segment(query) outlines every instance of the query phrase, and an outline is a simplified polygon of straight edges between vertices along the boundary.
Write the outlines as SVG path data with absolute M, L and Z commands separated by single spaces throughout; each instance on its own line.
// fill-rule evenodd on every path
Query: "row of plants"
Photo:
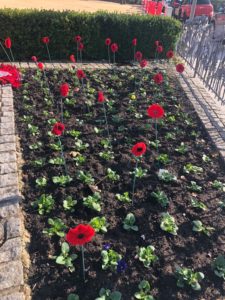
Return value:
M 22 88 L 16 92 L 17 126 L 25 161 L 23 169 L 24 191 L 24 206 L 27 216 L 27 227 L 32 237 L 29 251 L 33 262 L 33 267 L 30 277 L 30 284 L 35 283 L 33 299 L 64 299 L 67 293 L 69 299 L 143 299 L 211 299 L 222 292 L 225 272 L 224 256 L 219 241 L 222 235 L 224 199 L 224 173 L 220 166 L 218 154 L 214 151 L 191 106 L 187 105 L 185 97 L 173 78 L 169 78 L 165 70 L 156 68 L 151 70 L 135 66 L 130 70 L 111 69 L 86 72 L 72 68 L 66 72 L 50 71 L 40 68 L 35 71 L 26 71 Z M 184 68 L 181 64 L 176 70 L 182 72 Z M 169 70 L 175 66 L 169 64 Z

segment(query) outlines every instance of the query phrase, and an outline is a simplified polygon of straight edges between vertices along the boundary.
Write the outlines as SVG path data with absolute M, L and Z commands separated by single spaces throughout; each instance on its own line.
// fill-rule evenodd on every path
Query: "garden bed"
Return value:
M 160 300 L 191 299 L 219 299 L 225 292 L 224 281 L 213 273 L 212 262 L 224 249 L 224 232 L 225 220 L 222 206 L 225 175 L 218 153 L 214 148 L 193 109 L 174 78 L 169 78 L 164 74 L 164 82 L 157 86 L 152 79 L 157 70 L 99 70 L 87 72 L 83 91 L 74 71 L 47 71 L 48 83 L 40 71 L 26 71 L 23 76 L 24 82 L 22 88 L 15 91 L 15 101 L 17 132 L 20 138 L 22 155 L 25 162 L 23 166 L 23 200 L 22 204 L 26 217 L 25 225 L 31 236 L 29 247 L 31 266 L 28 282 L 32 290 L 32 299 L 66 299 L 67 295 L 73 292 L 79 295 L 81 300 L 91 300 L 97 298 L 100 288 L 121 291 L 124 300 L 133 299 L 139 283 L 144 279 L 151 283 L 151 295 Z M 64 266 L 57 264 L 52 257 L 60 255 L 60 243 L 64 242 L 66 238 L 55 235 L 50 237 L 42 232 L 49 227 L 48 218 L 60 218 L 66 226 L 64 232 L 81 223 L 87 223 L 96 216 L 105 216 L 108 225 L 106 233 L 97 233 L 92 241 L 86 245 L 85 258 L 87 283 L 82 282 L 80 249 L 75 247 L 70 251 L 77 254 L 78 258 L 74 260 L 75 272 L 71 272 Z M 50 159 L 61 158 L 58 139 L 50 134 L 53 124 L 60 120 L 59 107 L 60 100 L 59 87 L 64 81 L 70 84 L 70 94 L 64 102 L 64 116 L 65 132 L 61 139 L 65 154 L 67 174 L 72 178 L 71 182 L 61 186 L 52 182 L 54 176 L 66 175 L 64 165 L 51 164 Z M 147 150 L 139 162 L 140 172 L 147 173 L 141 178 L 137 178 L 133 205 L 118 200 L 116 195 L 128 192 L 131 197 L 135 159 L 130 149 L 138 142 L 146 142 Z M 178 288 L 175 272 L 177 266 L 190 268 L 197 272 L 203 272 L 205 277 L 201 282 L 201 291 L 195 291 L 190 287 Z M 121 255 L 127 266 L 123 272 L 102 270 L 101 250 L 108 245 Z M 147 106 L 156 102 L 162 105 L 167 115 L 158 122 L 159 151 L 155 144 L 155 131 L 154 122 L 146 115 Z M 154 246 L 158 260 L 147 269 L 137 257 L 138 247 L 145 247 L 149 245 Z M 177 235 L 173 235 L 160 229 L 162 215 L 165 211 L 174 217 L 178 228 Z M 100 193 L 102 211 L 98 212 L 83 205 L 83 198 L 90 196 L 96 191 Z M 33 203 L 44 194 L 51 195 L 55 201 L 52 209 L 47 213 L 40 210 Z M 106 104 L 111 145 L 107 141 L 107 133 L 104 116 L 103 103 L 97 103 L 97 93 L 101 89 L 108 100 Z M 139 231 L 128 231 L 123 228 L 123 222 L 128 213 L 134 213 Z M 192 231 L 194 220 L 200 220 L 205 226 L 213 227 L 208 236 L 202 232 Z M 158 177 L 159 169 L 165 169 L 178 178 L 167 183 Z M 163 191 L 167 197 L 166 203 L 156 199 L 151 192 Z M 79 176 L 81 170 L 89 174 L 89 181 L 94 180 L 91 184 L 84 183 Z M 64 200 L 69 196 L 78 202 L 69 210 Z M 113 181 L 107 173 L 108 167 L 121 177 Z M 193 166 L 202 167 L 196 170 Z

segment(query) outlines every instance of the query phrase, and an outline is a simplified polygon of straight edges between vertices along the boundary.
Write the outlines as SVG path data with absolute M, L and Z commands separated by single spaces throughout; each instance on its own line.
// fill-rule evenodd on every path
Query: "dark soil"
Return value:
M 211 188 L 211 182 L 216 179 L 225 182 L 225 173 L 218 154 L 214 148 L 200 122 L 175 79 L 169 78 L 158 88 L 151 80 L 154 71 L 120 70 L 99 70 L 88 72 L 84 85 L 85 89 L 72 93 L 69 99 L 75 99 L 74 105 L 65 104 L 63 108 L 69 112 L 69 117 L 64 116 L 65 132 L 62 138 L 69 175 L 74 179 L 63 188 L 52 183 L 52 177 L 65 174 L 63 166 L 52 165 L 48 163 L 50 158 L 60 157 L 60 152 L 52 150 L 49 145 L 58 139 L 47 135 L 53 126 L 47 121 L 55 117 L 58 122 L 57 105 L 60 101 L 59 86 L 61 82 L 68 82 L 72 90 L 80 86 L 73 71 L 47 71 L 48 83 L 34 71 L 25 71 L 23 88 L 15 91 L 15 100 L 17 132 L 20 138 L 23 158 L 25 162 L 23 169 L 23 208 L 26 215 L 26 229 L 32 234 L 28 250 L 32 262 L 29 274 L 29 284 L 32 290 L 32 299 L 65 299 L 69 293 L 74 292 L 78 294 L 81 300 L 95 300 L 101 287 L 121 291 L 124 300 L 134 299 L 134 294 L 138 289 L 138 285 L 143 278 L 151 283 L 152 295 L 158 300 L 219 299 L 225 295 L 225 283 L 215 275 L 211 267 L 212 260 L 220 253 L 224 254 L 225 246 L 224 228 L 225 224 L 224 212 L 219 206 L 219 201 L 223 200 L 223 192 Z M 48 218 L 59 217 L 68 227 L 73 227 L 80 223 L 87 223 L 97 215 L 105 217 L 109 225 L 107 234 L 96 234 L 92 242 L 86 245 L 85 261 L 87 269 L 87 282 L 83 284 L 81 273 L 80 249 L 73 249 L 78 255 L 78 259 L 74 261 L 76 271 L 71 273 L 63 266 L 57 265 L 51 256 L 60 255 L 60 243 L 65 240 L 56 236 L 49 237 L 42 233 L 43 229 L 48 227 Z M 147 176 L 136 181 L 135 201 L 134 206 L 120 202 L 115 197 L 116 193 L 132 192 L 132 172 L 135 166 L 135 161 L 130 151 L 133 145 L 140 141 L 147 143 L 147 151 L 139 165 L 147 171 Z M 154 102 L 162 104 L 166 113 L 164 120 L 158 124 L 160 144 L 159 153 L 167 153 L 171 161 L 166 167 L 156 162 L 157 150 L 148 143 L 155 140 L 155 133 L 153 124 L 146 114 L 147 107 Z M 79 169 L 91 173 L 101 191 L 102 211 L 98 213 L 83 206 L 82 198 L 92 194 L 91 189 L 75 177 Z M 128 268 L 121 274 L 101 270 L 101 252 L 103 245 L 109 243 L 127 262 Z M 201 282 L 202 290 L 197 293 L 188 287 L 182 289 L 177 287 L 175 273 L 176 266 L 184 266 L 204 273 L 205 277 Z M 107 161 L 99 157 L 99 152 L 104 151 L 100 141 L 107 137 L 102 104 L 97 103 L 97 90 L 103 90 L 111 105 L 106 105 L 114 159 Z M 137 247 L 153 245 L 160 260 L 148 269 L 136 258 Z M 86 163 L 77 167 L 71 153 L 78 150 L 75 145 L 75 138 L 67 133 L 72 129 L 81 131 L 80 139 L 90 146 L 85 150 L 80 151 L 86 158 Z M 44 193 L 51 194 L 55 200 L 55 207 L 49 214 L 39 215 L 37 209 L 30 204 Z M 161 214 L 167 210 L 175 219 L 179 228 L 177 237 L 165 232 L 160 229 Z M 202 186 L 202 192 L 196 195 L 198 199 L 207 205 L 208 210 L 204 211 L 192 207 L 190 199 L 196 194 L 187 190 L 191 180 Z M 200 219 L 206 225 L 216 229 L 210 237 L 192 231 L 192 220 Z M 128 212 L 134 212 L 139 232 L 129 232 L 123 229 L 123 221 Z M 157 188 L 165 192 L 170 200 L 168 207 L 163 209 L 150 195 Z M 175 183 L 164 183 L 158 179 L 157 173 L 160 168 L 166 168 L 179 178 Z M 183 166 L 188 163 L 204 168 L 202 175 L 188 175 L 183 172 Z M 71 196 L 78 201 L 74 212 L 64 211 L 63 201 L 67 196 Z M 120 181 L 114 183 L 107 179 L 102 180 L 108 167 L 120 174 Z M 27 120 L 23 116 L 33 117 L 29 124 L 38 126 L 40 133 L 34 136 L 29 133 Z M 182 141 L 187 145 L 189 150 L 184 156 L 175 151 Z M 46 187 L 37 187 L 35 179 L 45 176 L 48 182 Z M 34 159 L 46 159 L 45 165 L 39 168 L 33 166 Z M 32 150 L 28 147 L 37 142 L 42 142 L 40 149 Z M 202 159 L 203 153 L 210 157 L 211 162 L 205 163 Z M 130 100 L 130 94 L 136 89 L 137 100 Z M 100 133 L 95 133 L 94 126 L 104 130 Z M 48 90 L 48 85 L 54 97 L 54 104 Z M 168 133 L 175 133 L 175 139 L 169 137 Z M 170 115 L 175 115 L 176 121 L 171 121 Z M 143 77 L 141 89 L 138 81 Z M 88 114 L 87 101 L 91 104 Z M 136 78 L 136 85 L 134 79 L 133 74 Z M 147 96 L 142 93 L 146 91 Z

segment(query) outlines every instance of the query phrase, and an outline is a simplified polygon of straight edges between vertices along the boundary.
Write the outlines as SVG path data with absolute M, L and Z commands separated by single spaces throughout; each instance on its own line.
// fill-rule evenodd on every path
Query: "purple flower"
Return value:
M 120 273 L 121 273 L 127 269 L 127 263 L 122 259 L 118 261 L 117 268 L 117 272 Z
M 109 250 L 111 246 L 109 245 L 111 244 L 107 243 L 103 245 L 103 250 Z

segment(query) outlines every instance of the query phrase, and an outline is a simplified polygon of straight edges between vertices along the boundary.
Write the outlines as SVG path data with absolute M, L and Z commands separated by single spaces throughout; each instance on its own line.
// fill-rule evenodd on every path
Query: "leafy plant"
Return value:
M 212 231 L 216 230 L 212 227 L 203 225 L 203 223 L 199 220 L 195 220 L 191 223 L 193 223 L 193 227 L 192 230 L 196 232 L 202 232 L 208 236 L 210 236 L 212 232 Z
M 32 162 L 31 164 L 35 167 L 40 167 L 44 166 L 45 162 L 46 162 L 45 158 L 39 158 L 41 159 L 37 159 L 33 161 Z
M 184 172 L 188 174 L 190 173 L 199 174 L 203 172 L 203 168 L 196 166 L 191 163 L 186 164 L 183 168 Z
M 45 187 L 47 184 L 47 179 L 44 177 L 40 178 L 37 178 L 35 181 L 37 186 L 40 187 Z
M 58 141 L 54 143 L 50 143 L 49 147 L 53 150 L 56 151 L 61 151 L 61 145 L 59 141 Z
M 88 143 L 84 143 L 82 140 L 78 139 L 75 141 L 75 149 L 78 151 L 86 150 L 89 146 L 89 144 Z
M 161 145 L 159 140 L 154 140 L 156 141 L 150 141 L 149 144 L 150 146 L 156 149 L 158 149 Z
M 79 154 L 72 159 L 76 162 L 76 166 L 79 166 L 85 163 L 86 161 L 86 157 L 81 154 Z
M 215 179 L 213 183 L 212 181 L 212 188 L 222 191 L 225 191 L 225 184 L 220 181 L 216 180 Z
M 210 157 L 205 154 L 203 154 L 202 157 L 203 162 L 208 163 L 212 162 L 211 161 Z
M 77 200 L 74 200 L 71 196 L 67 196 L 65 200 L 63 200 L 63 208 L 66 210 L 73 212 L 75 211 L 74 207 L 77 203 Z
M 96 232 L 100 232 L 105 233 L 107 232 L 107 227 L 106 218 L 104 217 L 95 217 L 91 219 L 89 223 L 95 230 Z
M 63 158 L 61 157 L 56 157 L 58 158 L 53 158 L 49 160 L 49 163 L 55 165 L 63 165 L 65 162 Z
M 118 262 L 122 259 L 122 256 L 114 250 L 112 249 L 108 249 L 110 250 L 103 250 L 101 251 L 102 261 L 102 268 L 103 270 L 110 269 L 112 271 L 116 271 L 117 269 Z
M 163 212 L 161 221 L 160 226 L 160 228 L 165 231 L 174 235 L 177 235 L 178 227 L 176 224 L 175 220 L 176 219 L 172 216 L 167 212 L 168 213 L 164 213 Z
M 69 175 L 62 175 L 60 176 L 56 176 L 52 177 L 52 180 L 54 184 L 58 184 L 62 186 L 64 186 L 69 183 L 73 180 Z
M 159 179 L 167 183 L 177 181 L 177 177 L 172 174 L 167 170 L 163 169 L 160 169 L 158 173 L 158 175 Z
M 204 211 L 208 210 L 207 209 L 207 207 L 203 202 L 199 201 L 195 198 L 191 198 L 191 203 L 192 207 L 200 209 Z
M 212 266 L 213 269 L 215 274 L 219 277 L 225 280 L 225 258 L 222 254 L 218 255 L 216 259 L 213 261 Z
M 75 254 L 69 254 L 70 250 L 69 244 L 65 242 L 63 242 L 61 246 L 61 252 L 59 256 L 53 256 L 52 258 L 56 260 L 56 263 L 61 265 L 65 265 L 65 267 L 69 269 L 70 272 L 72 272 L 76 269 L 75 268 L 73 264 L 73 262 L 77 257 L 77 255 Z
M 139 290 L 139 291 L 135 293 L 134 297 L 137 299 L 146 300 L 154 300 L 154 297 L 149 294 L 151 289 L 149 282 L 145 280 L 142 280 L 138 286 Z
M 155 249 L 154 246 L 148 245 L 150 246 L 144 247 L 140 247 L 138 250 L 138 251 L 137 255 L 140 261 L 143 262 L 144 266 L 148 268 L 150 267 L 150 265 L 158 260 L 158 258 L 154 253 Z
M 113 151 L 109 150 L 105 150 L 105 151 L 99 153 L 99 156 L 105 160 L 109 161 L 114 159 L 114 155 Z
M 100 293 L 99 291 L 99 296 L 101 296 L 95 299 L 96 300 L 121 300 L 122 294 L 118 291 L 116 291 L 112 292 L 108 289 L 101 288 Z
M 39 142 L 29 145 L 29 149 L 32 150 L 36 150 L 41 148 L 43 144 L 41 143 L 43 142 Z
M 31 135 L 35 136 L 40 134 L 40 132 L 38 126 L 32 125 L 29 123 L 28 126 L 28 131 Z
M 96 192 L 91 196 L 90 196 L 83 198 L 83 202 L 84 206 L 85 206 L 93 210 L 95 210 L 99 212 L 101 211 L 101 198 L 100 193 Z
M 185 142 L 181 142 L 180 146 L 175 149 L 175 151 L 181 154 L 186 154 L 184 153 L 188 152 L 188 147 L 183 143 Z
M 107 176 L 110 180 L 114 182 L 114 181 L 118 181 L 120 178 L 120 176 L 114 171 L 109 168 L 107 170 Z
M 199 192 L 199 194 L 202 190 L 202 187 L 198 185 L 197 184 L 195 181 L 191 181 L 191 183 L 188 187 L 189 190 L 195 192 Z
M 162 207 L 166 207 L 169 203 L 169 200 L 166 194 L 164 193 L 166 192 L 160 191 L 155 191 L 157 192 L 152 192 L 151 195 Z
M 201 287 L 199 283 L 203 278 L 204 280 L 204 274 L 201 272 L 195 272 L 192 270 L 188 268 L 185 268 L 177 267 L 176 272 L 177 282 L 177 286 L 182 288 L 186 285 L 192 287 L 192 289 L 197 291 L 201 290 Z
M 50 195 L 42 194 L 39 199 L 33 202 L 32 205 L 38 207 L 38 213 L 41 215 L 49 213 L 53 208 L 55 203 L 55 202 L 52 196 Z
M 166 165 L 166 164 L 170 163 L 170 158 L 169 160 L 168 154 L 161 154 L 155 159 L 158 161 L 162 164 Z
M 129 196 L 129 192 L 125 192 L 122 194 L 118 194 L 117 192 L 116 197 L 116 199 L 122 202 L 126 203 L 130 203 L 132 201 L 130 197 Z
M 133 174 L 137 177 L 135 178 L 141 178 L 147 175 L 147 169 L 144 169 L 140 167 L 137 167 L 137 169 L 136 167 L 132 173 Z
M 83 182 L 84 183 L 88 185 L 90 185 L 94 183 L 94 179 L 90 173 L 88 172 L 85 173 L 84 171 L 78 171 L 77 176 L 77 178 Z
M 48 219 L 48 223 L 50 226 L 50 228 L 45 229 L 44 228 L 43 233 L 48 235 L 49 236 L 58 235 L 60 237 L 64 237 L 65 234 L 64 231 L 66 229 L 66 225 L 63 223 L 61 219 L 57 218 L 54 219 L 50 218 Z
M 68 295 L 67 300 L 80 300 L 79 296 L 76 294 L 72 293 Z
M 77 130 L 71 130 L 67 131 L 67 133 L 68 134 L 73 137 L 76 138 L 78 138 L 81 134 L 81 132 Z
M 136 221 L 135 217 L 133 213 L 128 213 L 123 222 L 123 228 L 126 230 L 131 231 L 129 230 L 138 231 L 138 226 L 135 225 L 135 221 Z

